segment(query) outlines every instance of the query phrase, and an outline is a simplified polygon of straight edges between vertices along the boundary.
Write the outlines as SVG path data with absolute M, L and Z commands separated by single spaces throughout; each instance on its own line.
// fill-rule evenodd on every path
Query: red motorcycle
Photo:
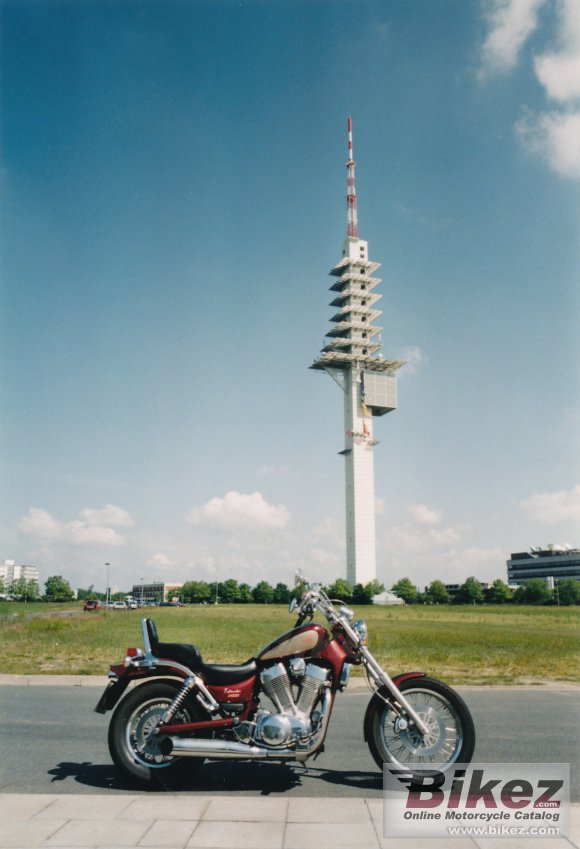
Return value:
M 367 627 L 363 620 L 353 621 L 353 612 L 346 607 L 336 608 L 319 584 L 306 585 L 302 579 L 300 597 L 291 601 L 290 612 L 297 610 L 299 616 L 293 629 L 275 639 L 253 658 L 239 665 L 206 664 L 195 645 L 160 642 L 154 621 L 142 619 L 143 648 L 129 648 L 123 664 L 111 666 L 109 684 L 95 709 L 99 714 L 115 708 L 108 734 L 110 753 L 118 769 L 135 784 L 150 785 L 163 776 L 181 769 L 198 770 L 205 760 L 267 760 L 303 762 L 317 754 L 323 746 L 336 694 L 346 688 L 352 663 L 363 666 L 373 693 L 364 717 L 364 737 L 380 770 L 384 762 L 411 772 L 437 764 L 439 769 L 471 761 L 476 740 L 472 718 L 462 698 L 446 685 L 419 672 L 407 672 L 391 678 L 381 667 L 367 647 Z M 327 628 L 311 622 L 317 610 L 327 619 Z M 136 685 L 125 695 L 129 683 Z

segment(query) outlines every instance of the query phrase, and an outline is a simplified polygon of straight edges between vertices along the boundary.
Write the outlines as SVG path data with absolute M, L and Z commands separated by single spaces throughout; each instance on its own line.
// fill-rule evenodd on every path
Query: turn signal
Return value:
M 360 645 L 364 646 L 368 646 L 368 631 L 367 626 L 365 621 L 361 619 L 355 621 L 352 625 L 353 630 L 356 632 L 360 640 Z

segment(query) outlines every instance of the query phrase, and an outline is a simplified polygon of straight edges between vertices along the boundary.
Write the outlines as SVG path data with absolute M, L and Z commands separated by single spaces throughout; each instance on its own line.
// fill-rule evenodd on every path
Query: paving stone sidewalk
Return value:
M 0 849 L 35 849 L 40 846 L 55 849 L 120 849 L 124 847 L 157 847 L 167 849 L 425 849 L 426 840 L 382 837 L 382 799 L 293 798 L 206 796 L 200 797 L 178 794 L 113 795 L 107 799 L 100 795 L 0 794 Z M 572 807 L 572 838 L 505 839 L 457 838 L 446 840 L 431 838 L 428 842 L 429 849 L 570 849 L 580 849 L 580 804 Z

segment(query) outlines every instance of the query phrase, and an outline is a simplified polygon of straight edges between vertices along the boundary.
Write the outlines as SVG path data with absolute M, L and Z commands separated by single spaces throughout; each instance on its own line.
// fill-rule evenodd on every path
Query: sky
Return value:
M 579 384 L 580 6 L 576 0 L 157 0 L 0 0 L 1 157 L 0 412 L 0 558 L 37 566 L 42 580 L 59 573 L 74 586 L 104 590 L 109 562 L 112 585 L 126 589 L 141 581 L 221 580 L 291 582 L 296 569 L 323 583 L 345 576 L 343 421 L 341 391 L 326 374 L 309 370 L 330 327 L 330 269 L 337 263 L 346 231 L 347 115 L 353 119 L 360 238 L 368 240 L 370 259 L 380 263 L 383 354 L 408 363 L 399 371 L 399 408 L 374 422 L 378 579 L 388 587 L 406 575 L 421 588 L 433 580 L 506 579 L 506 559 L 514 552 L 552 543 L 580 546 Z

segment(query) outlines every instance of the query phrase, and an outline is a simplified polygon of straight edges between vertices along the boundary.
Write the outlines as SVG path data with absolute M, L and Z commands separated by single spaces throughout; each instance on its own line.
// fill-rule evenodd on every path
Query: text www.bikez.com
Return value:
M 466 836 L 473 837 L 477 836 L 484 837 L 513 836 L 541 837 L 550 836 L 560 836 L 560 828 L 553 826 L 544 826 L 530 827 L 501 825 L 491 826 L 451 826 L 447 828 L 448 836 Z

